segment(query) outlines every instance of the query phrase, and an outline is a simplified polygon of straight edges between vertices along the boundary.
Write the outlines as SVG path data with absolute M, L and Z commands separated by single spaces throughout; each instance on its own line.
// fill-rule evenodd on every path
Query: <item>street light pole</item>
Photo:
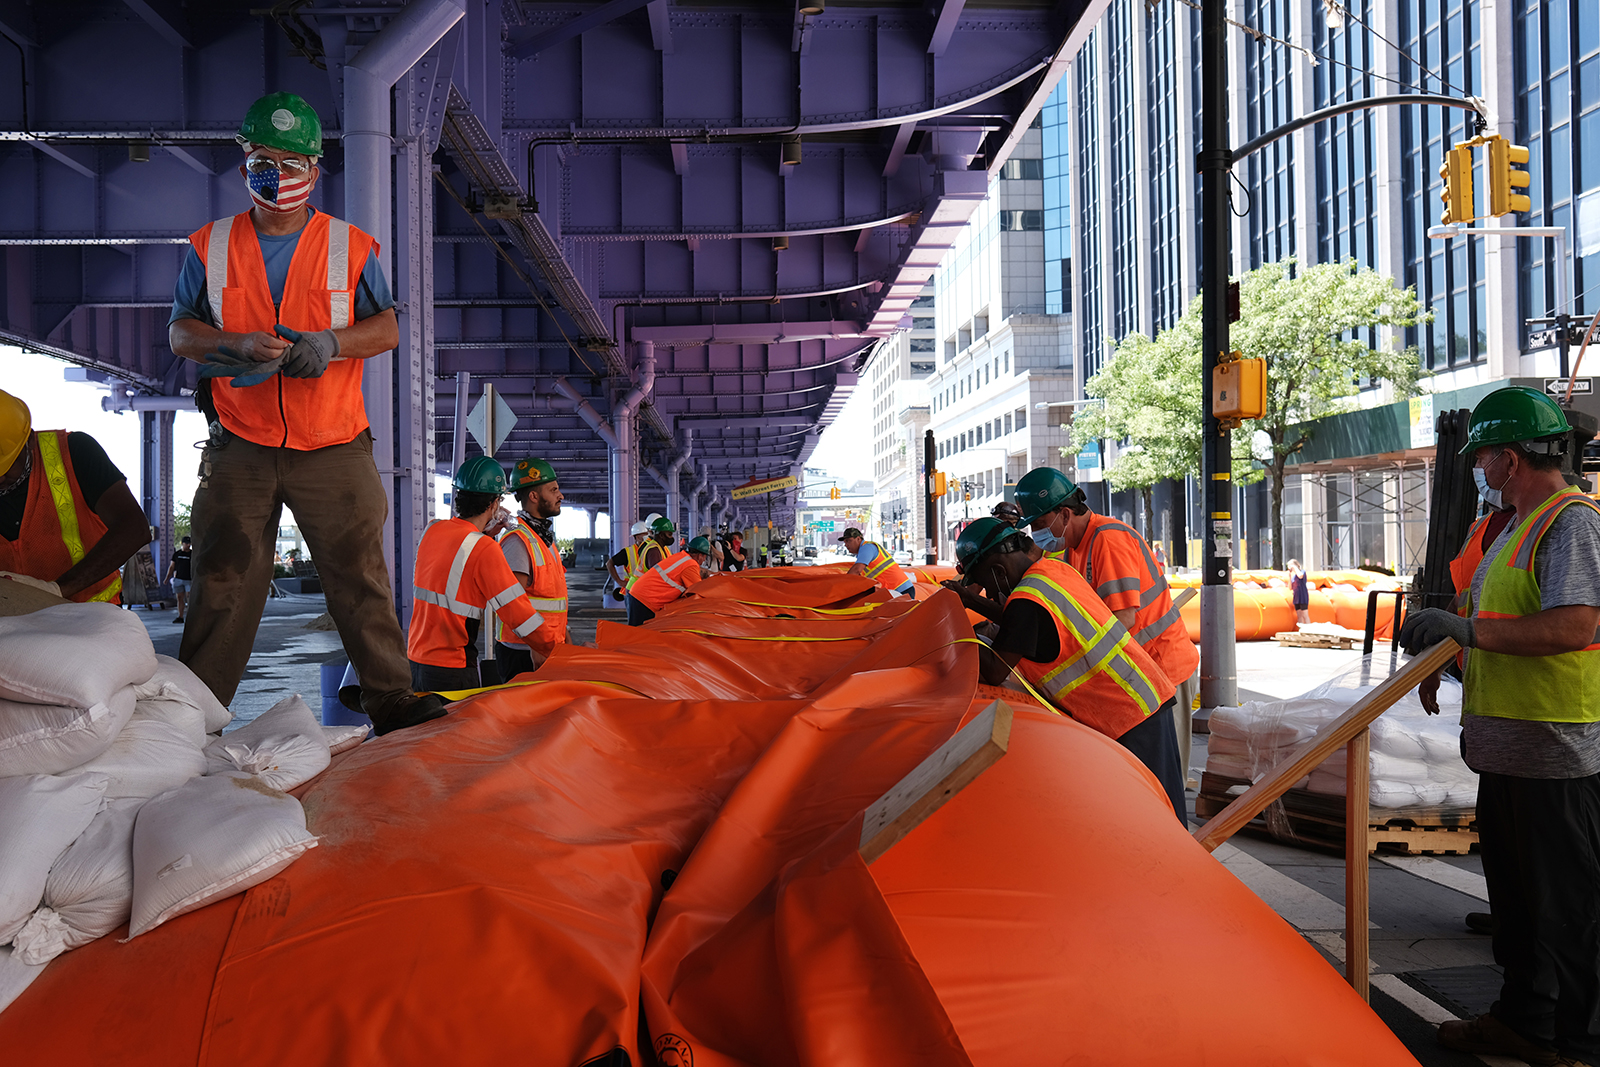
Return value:
M 1233 532 L 1231 480 L 1231 435 L 1213 414 L 1211 381 L 1220 358 L 1229 348 L 1228 289 L 1231 270 L 1231 210 L 1227 184 L 1233 157 L 1228 147 L 1227 78 L 1227 0 L 1202 0 L 1201 80 L 1202 84 L 1202 148 L 1199 161 L 1202 187 L 1203 338 L 1202 389 L 1205 396 L 1202 454 L 1202 547 L 1200 703 L 1204 708 L 1231 707 L 1238 705 L 1234 614 L 1231 578 Z

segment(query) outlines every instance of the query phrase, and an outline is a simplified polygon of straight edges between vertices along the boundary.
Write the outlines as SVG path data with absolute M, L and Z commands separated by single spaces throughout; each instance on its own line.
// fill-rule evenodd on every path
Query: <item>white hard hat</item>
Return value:
M 647 528 L 657 520 L 663 517 L 660 513 L 649 513 L 643 521 Z
M 648 523 L 644 521 L 634 523 L 629 534 L 636 535 L 647 533 L 649 529 Z

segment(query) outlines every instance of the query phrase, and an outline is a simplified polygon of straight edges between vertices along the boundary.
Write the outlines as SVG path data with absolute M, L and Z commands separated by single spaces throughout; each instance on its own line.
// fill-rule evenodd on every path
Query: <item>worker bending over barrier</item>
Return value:
M 1076 570 L 1059 560 L 1049 558 L 1029 536 L 999 519 L 985 516 L 968 525 L 956 543 L 956 555 L 962 578 L 942 584 L 958 592 L 966 606 L 995 622 L 980 660 L 980 680 L 987 684 L 1002 684 L 1014 667 L 1038 693 L 1064 714 L 1122 743 L 1152 771 L 1165 791 L 1180 821 L 1186 822 L 1184 782 L 1172 717 L 1174 685 Z M 979 597 L 967 586 L 979 584 L 988 596 Z
M 121 567 L 150 540 L 149 523 L 122 475 L 96 440 L 88 434 L 61 430 L 33 430 L 30 410 L 22 400 L 0 390 L 0 576 L 21 580 L 71 600 L 120 603 Z
M 502 619 L 496 622 L 495 658 L 503 681 L 537 668 L 559 644 L 568 643 L 568 599 L 565 567 L 556 546 L 552 519 L 561 513 L 562 494 L 553 467 L 543 459 L 522 459 L 515 464 L 511 489 L 519 505 L 519 514 L 506 525 L 498 537 L 507 564 L 544 620 L 524 643 L 511 633 Z
M 1175 686 L 1174 720 L 1181 766 L 1188 777 L 1192 711 L 1199 684 L 1199 654 L 1172 599 L 1164 571 L 1147 541 L 1133 528 L 1113 518 L 1092 512 L 1081 489 L 1059 470 L 1042 466 L 1026 473 L 1017 483 L 1016 497 L 1021 513 L 1018 525 L 1031 527 L 1033 538 L 1048 558 L 1063 560 L 1076 570 Z
M 703 577 L 702 569 L 710 558 L 711 550 L 708 538 L 698 536 L 688 542 L 684 550 L 667 557 L 633 582 L 628 591 L 629 607 L 629 625 L 638 625 L 651 619 L 665 606 L 688 592 L 689 588 Z M 670 520 L 662 519 L 657 522 L 670 524 Z M 638 614 L 639 622 L 633 621 Z
M 654 610 L 646 606 L 643 601 L 633 596 L 633 588 L 646 575 L 668 558 L 668 551 L 675 541 L 676 529 L 673 521 L 653 513 L 645 519 L 650 528 L 640 548 L 638 555 L 639 573 L 629 579 L 625 601 L 628 625 L 637 626 L 654 617 Z
M 865 576 L 871 578 L 895 595 L 903 595 L 914 599 L 915 581 L 898 566 L 893 557 L 882 544 L 865 540 L 861 530 L 850 526 L 838 540 L 843 543 L 856 560 L 848 570 L 848 574 Z
M 479 684 L 477 641 L 481 621 L 492 611 L 518 639 L 528 643 L 545 620 L 533 606 L 494 540 L 484 534 L 506 489 L 503 469 L 491 457 L 475 455 L 461 466 L 452 480 L 455 517 L 432 522 L 425 530 L 418 547 L 415 569 L 414 606 L 409 630 L 408 651 L 413 687 L 419 691 L 435 692 L 477 688 Z

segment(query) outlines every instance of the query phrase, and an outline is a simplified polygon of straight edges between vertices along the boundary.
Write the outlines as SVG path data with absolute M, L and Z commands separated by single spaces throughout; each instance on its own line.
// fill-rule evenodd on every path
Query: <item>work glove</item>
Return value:
M 61 597 L 61 591 L 58 583 L 39 579 L 28 575 L 6 571 L 0 571 L 0 579 L 13 581 L 48 593 L 57 597 Z
M 322 376 L 329 364 L 340 353 L 340 342 L 332 329 L 304 333 L 279 324 L 274 327 L 277 334 L 292 344 L 283 358 L 282 372 L 285 376 L 296 378 L 316 378 Z
M 266 381 L 279 372 L 286 356 L 280 356 L 270 361 L 262 362 L 224 345 L 205 356 L 207 365 L 200 370 L 200 378 L 227 377 L 233 379 L 232 384 L 239 388 L 253 386 Z
M 1464 648 L 1476 647 L 1473 621 L 1442 608 L 1425 608 L 1408 614 L 1400 632 L 1400 642 L 1407 654 L 1414 655 L 1446 638 L 1451 638 Z

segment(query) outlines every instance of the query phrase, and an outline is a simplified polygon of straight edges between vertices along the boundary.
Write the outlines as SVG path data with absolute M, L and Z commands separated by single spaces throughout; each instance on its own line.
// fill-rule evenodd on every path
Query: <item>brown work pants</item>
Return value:
M 247 666 L 273 574 L 274 555 L 282 508 L 289 506 L 317 565 L 328 609 L 361 683 L 361 709 L 377 722 L 412 693 L 406 645 L 393 604 L 390 578 L 382 551 L 382 531 L 388 505 L 373 461 L 371 434 L 366 431 L 349 443 L 310 451 L 265 447 L 236 437 L 203 450 L 199 487 L 192 504 L 193 587 L 179 656 L 225 705 L 230 703 Z

